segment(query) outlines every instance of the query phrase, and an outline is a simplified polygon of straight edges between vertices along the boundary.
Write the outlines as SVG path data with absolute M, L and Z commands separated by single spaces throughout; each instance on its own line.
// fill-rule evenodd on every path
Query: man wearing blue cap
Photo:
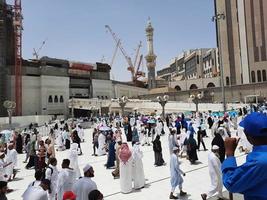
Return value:
M 237 166 L 236 162 L 236 158 L 234 157 L 234 153 L 238 143 L 238 140 L 235 138 L 226 138 L 225 142 L 225 146 L 227 159 L 223 162 L 222 166 L 223 180 L 224 185 L 230 192 L 235 193 L 239 193 L 244 194 L 245 200 L 266 200 L 267 196 L 267 116 L 258 112 L 254 112 L 246 116 L 243 121 L 241 121 L 239 125 L 244 128 L 244 132 L 248 140 L 253 146 L 252 152 L 247 155 L 246 161 L 242 166 Z

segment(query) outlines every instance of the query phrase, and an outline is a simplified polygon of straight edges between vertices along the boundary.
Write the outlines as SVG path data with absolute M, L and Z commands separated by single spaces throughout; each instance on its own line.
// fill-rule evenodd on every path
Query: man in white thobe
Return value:
M 158 118 L 156 128 L 156 135 L 161 135 L 162 133 L 163 126 L 160 118 Z
M 0 181 L 7 181 L 8 175 L 7 177 L 6 169 L 8 166 L 12 164 L 12 162 L 9 162 L 9 163 L 4 160 L 5 156 L 5 153 L 4 152 L 0 152 Z
M 84 142 L 84 130 L 81 125 L 78 125 L 77 131 L 78 133 L 79 138 L 80 136 L 81 142 Z
M 33 181 L 28 185 L 28 189 L 30 187 L 36 187 L 40 185 L 41 183 L 41 181 L 43 177 L 43 172 L 41 170 L 37 170 L 36 172 L 35 170 L 35 181 Z
M 6 173 L 8 177 L 8 180 L 14 179 L 16 174 L 15 169 L 14 169 L 17 164 L 17 152 L 14 148 L 14 145 L 12 144 L 10 144 L 8 145 L 7 156 L 6 160 L 9 164 L 11 161 L 12 165 L 11 163 L 10 165 L 6 167 Z M 13 178 L 12 176 L 13 174 Z
M 222 192 L 223 186 L 222 180 L 221 163 L 219 157 L 219 146 L 213 144 L 212 149 L 208 156 L 208 164 L 211 183 L 210 189 L 207 194 L 205 193 L 201 194 L 202 199 L 205 200 L 208 198 L 209 198 L 215 194 L 216 193 L 218 193 L 218 200 L 224 200 Z
M 170 154 L 171 156 L 173 152 L 173 148 L 177 146 L 178 146 L 177 136 L 176 132 L 176 128 L 172 128 L 172 130 L 171 130 L 168 138 L 169 148 Z
M 132 154 L 127 144 L 128 143 L 122 143 L 119 154 L 120 164 L 120 182 L 121 192 L 124 193 L 130 193 L 132 190 Z
M 72 143 L 70 149 L 69 153 L 69 157 L 68 157 L 70 161 L 70 168 L 72 168 L 74 170 L 75 174 L 75 178 L 77 178 L 81 177 L 81 175 L 78 162 L 78 144 L 76 143 Z
M 70 160 L 68 159 L 63 159 L 62 164 L 62 170 L 59 172 L 57 182 L 57 199 L 63 199 L 63 196 L 64 192 L 69 191 L 71 191 L 76 177 L 75 177 L 76 175 L 73 169 L 69 168 Z
M 40 185 L 36 186 L 28 187 L 25 192 L 24 192 L 22 196 L 23 200 L 48 200 L 47 192 L 50 188 L 50 181 L 46 179 L 43 179 Z
M 171 183 L 171 190 L 169 198 L 172 199 L 178 199 L 178 197 L 173 194 L 175 190 L 176 187 L 179 186 L 180 192 L 180 196 L 182 196 L 186 195 L 186 191 L 185 193 L 182 189 L 183 179 L 181 175 L 185 176 L 185 174 L 180 168 L 180 164 L 178 158 L 179 148 L 177 147 L 173 147 L 173 152 L 170 158 L 170 163 Z
M 98 142 L 99 146 L 97 151 L 97 155 L 99 156 L 106 155 L 106 152 L 105 148 L 106 142 L 105 142 L 106 140 L 106 136 L 102 133 L 100 133 L 98 138 Z
M 139 189 L 144 187 L 145 185 L 145 179 L 143 165 L 142 159 L 143 157 L 143 153 L 140 149 L 140 145 L 139 143 L 135 143 L 133 147 L 133 156 L 132 154 L 133 160 L 133 175 L 134 189 Z
M 94 177 L 94 172 L 93 167 L 89 164 L 87 164 L 83 169 L 84 175 L 85 176 L 81 178 L 76 181 L 73 186 L 73 191 L 76 195 L 76 200 L 84 200 L 88 199 L 88 196 L 90 192 L 97 189 L 97 187 L 96 183 L 90 178 Z
M 57 189 L 57 185 L 58 171 L 56 166 L 57 164 L 57 159 L 55 158 L 50 158 L 49 160 L 49 164 L 47 168 L 46 167 L 45 175 L 45 179 L 47 179 L 51 182 L 50 189 L 48 196 L 49 200 L 55 200 Z

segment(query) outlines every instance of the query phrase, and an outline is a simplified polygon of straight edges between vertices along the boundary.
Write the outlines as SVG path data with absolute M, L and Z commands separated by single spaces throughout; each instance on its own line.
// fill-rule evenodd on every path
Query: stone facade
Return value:
M 69 77 L 49 76 L 43 75 L 38 77 L 30 76 L 22 76 L 22 115 L 68 115 L 67 103 L 69 98 Z M 10 82 L 7 84 L 14 88 L 14 75 L 9 78 Z M 11 94 L 11 99 L 15 98 L 14 97 L 14 90 L 12 90 Z
M 165 79 L 167 81 L 185 80 L 190 79 L 190 80 L 194 79 L 207 78 L 215 77 L 219 75 L 218 53 L 216 48 L 202 48 L 198 49 L 191 49 L 187 51 L 185 51 L 180 55 L 173 59 L 169 66 L 165 68 L 158 71 L 157 72 L 158 77 Z
M 245 97 L 248 96 L 253 95 L 257 95 L 261 97 L 266 99 L 267 97 L 267 84 L 265 83 L 257 83 L 253 84 L 246 84 L 234 86 L 225 86 L 225 90 L 226 102 L 230 103 L 235 102 L 245 102 Z M 164 93 L 169 95 L 171 100 L 175 101 L 188 102 L 188 98 L 189 98 L 191 94 L 195 94 L 202 93 L 204 94 L 204 99 L 203 97 L 202 102 L 222 102 L 222 91 L 220 87 L 214 87 L 212 88 L 197 89 L 191 90 L 174 92 Z M 144 99 L 153 99 L 160 95 L 164 95 L 161 93 L 157 94 L 152 94 L 140 96 L 139 98 Z
M 225 85 L 237 85 L 267 81 L 266 73 L 267 67 L 267 53 L 266 49 L 267 39 L 267 2 L 264 0 L 238 0 L 234 1 L 228 0 L 215 0 L 215 14 L 224 14 L 226 18 L 217 20 L 218 43 L 221 44 L 222 54 L 222 61 L 224 69 L 224 79 Z

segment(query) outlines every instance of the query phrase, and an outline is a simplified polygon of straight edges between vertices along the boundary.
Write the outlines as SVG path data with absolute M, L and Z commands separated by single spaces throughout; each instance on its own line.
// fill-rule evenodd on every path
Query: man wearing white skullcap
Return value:
M 185 176 L 185 174 L 180 168 L 180 163 L 178 159 L 179 148 L 177 147 L 173 147 L 173 152 L 170 158 L 170 170 L 171 178 L 170 182 L 171 184 L 171 191 L 169 197 L 169 199 L 178 199 L 178 197 L 176 196 L 174 196 L 175 189 L 178 185 L 179 186 L 180 192 L 180 196 L 185 196 L 187 193 L 182 190 L 183 186 L 183 180 L 182 175 Z
M 97 187 L 96 183 L 90 178 L 94 177 L 94 172 L 93 167 L 89 164 L 88 164 L 83 167 L 84 177 L 81 178 L 77 180 L 73 186 L 73 191 L 76 195 L 76 199 L 79 200 L 83 200 L 88 199 L 88 196 L 91 191 L 97 189 Z
M 220 200 L 224 199 L 222 193 L 223 185 L 222 180 L 221 163 L 219 159 L 219 146 L 213 144 L 212 149 L 208 156 L 208 164 L 210 177 L 211 181 L 211 185 L 209 190 L 207 194 L 205 193 L 201 194 L 202 199 L 205 200 L 210 197 L 214 195 L 216 192 L 218 195 L 218 199 Z

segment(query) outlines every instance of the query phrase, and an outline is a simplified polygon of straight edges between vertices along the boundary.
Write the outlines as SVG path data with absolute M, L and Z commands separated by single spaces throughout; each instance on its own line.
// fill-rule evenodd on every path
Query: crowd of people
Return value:
M 179 196 L 188 195 L 183 189 L 183 184 L 185 173 L 181 168 L 180 159 L 188 160 L 191 165 L 199 164 L 198 155 L 202 145 L 204 151 L 210 150 L 207 157 L 211 184 L 211 188 L 200 196 L 204 200 L 216 194 L 219 199 L 223 199 L 223 175 L 220 167 L 228 155 L 225 143 L 229 138 L 238 137 L 240 141 L 239 150 L 247 154 L 253 150 L 252 144 L 247 138 L 243 128 L 238 125 L 238 118 L 242 118 L 249 113 L 243 109 L 222 114 L 215 114 L 210 112 L 183 114 L 185 113 L 167 114 L 165 118 L 155 115 L 130 114 L 122 117 L 112 115 L 93 119 L 94 129 L 92 133 L 92 156 L 106 156 L 105 168 L 112 169 L 111 174 L 115 179 L 120 179 L 121 193 L 126 194 L 145 187 L 145 174 L 143 164 L 143 158 L 142 145 L 154 150 L 154 167 L 166 166 L 160 137 L 168 137 L 168 151 L 170 155 L 170 199 L 179 199 L 175 194 L 176 186 L 180 191 Z M 14 132 L 8 136 L 1 134 L 0 164 L 0 199 L 7 199 L 4 193 L 13 191 L 7 188 L 7 182 L 15 179 L 17 172 L 17 154 L 25 153 L 25 169 L 35 169 L 35 181 L 30 183 L 21 197 L 25 200 L 68 200 L 103 200 L 103 194 L 97 189 L 97 185 L 92 179 L 94 175 L 94 167 L 88 163 L 83 168 L 82 175 L 79 166 L 79 155 L 83 154 L 81 144 L 85 139 L 84 130 L 80 124 L 68 123 L 64 121 L 54 123 L 47 136 L 42 135 L 32 125 L 21 132 Z M 64 158 L 59 168 L 56 157 L 57 151 L 68 151 L 68 156 Z M 205 143 L 207 137 L 211 137 L 211 149 L 208 149 Z

